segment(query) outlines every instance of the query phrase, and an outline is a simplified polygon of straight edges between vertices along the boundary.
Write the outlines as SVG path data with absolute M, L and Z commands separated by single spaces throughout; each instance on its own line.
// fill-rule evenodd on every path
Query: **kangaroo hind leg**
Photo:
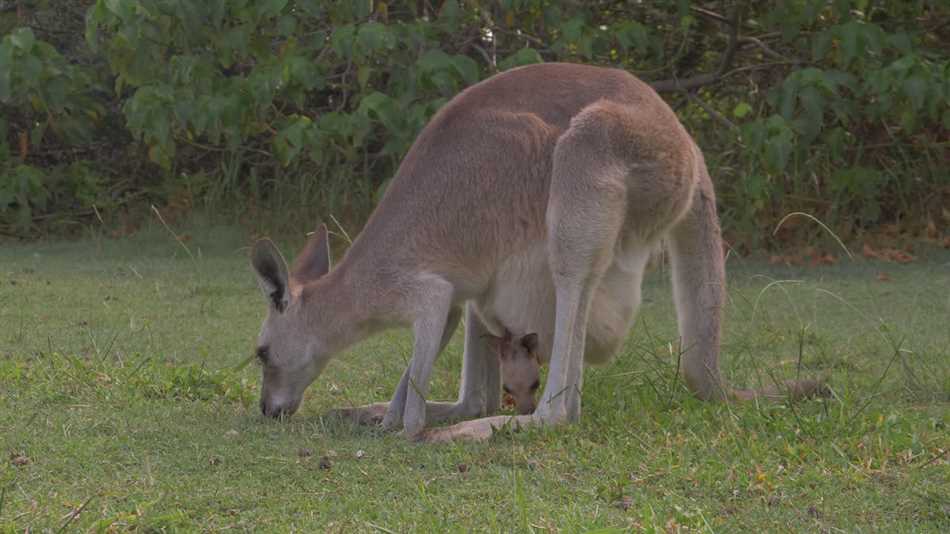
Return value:
M 626 168 L 610 155 L 609 140 L 604 138 L 602 125 L 583 120 L 583 111 L 558 141 L 555 149 L 547 217 L 549 262 L 555 294 L 555 314 L 554 337 L 547 381 L 535 415 L 545 422 L 554 423 L 577 419 L 580 414 L 580 398 L 588 316 L 594 292 L 612 260 L 617 240 L 624 223 L 627 199 L 626 182 Z

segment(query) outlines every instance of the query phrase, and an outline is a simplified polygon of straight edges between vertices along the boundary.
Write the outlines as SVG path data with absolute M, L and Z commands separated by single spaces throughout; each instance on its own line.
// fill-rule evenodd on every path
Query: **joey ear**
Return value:
M 309 238 L 304 248 L 295 260 L 291 272 L 295 280 L 304 281 L 316 279 L 326 274 L 330 269 L 330 255 L 327 225 L 320 224 L 315 231 Z
M 534 352 L 537 348 L 538 344 L 538 335 L 535 333 L 527 334 L 521 338 L 521 343 L 524 348 L 530 352 Z
M 283 312 L 289 302 L 288 273 L 287 265 L 276 246 L 271 240 L 265 238 L 259 240 L 254 244 L 251 255 L 251 263 L 257 276 L 259 286 L 271 305 L 279 312 Z

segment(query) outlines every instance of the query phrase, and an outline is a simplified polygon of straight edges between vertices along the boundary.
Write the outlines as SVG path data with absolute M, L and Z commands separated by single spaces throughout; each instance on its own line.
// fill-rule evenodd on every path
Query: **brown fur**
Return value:
M 513 403 L 517 413 L 524 415 L 533 413 L 536 407 L 535 394 L 540 385 L 540 369 L 542 362 L 541 357 L 537 351 L 537 335 L 532 333 L 527 335 L 514 338 L 511 332 L 506 330 L 504 335 L 499 337 L 490 336 L 498 358 L 500 366 L 502 388 L 506 396 L 510 398 Z
M 352 411 L 359 420 L 377 420 L 382 412 L 385 427 L 403 426 L 408 436 L 420 437 L 426 422 L 491 414 L 498 409 L 500 372 L 484 334 L 501 334 L 503 324 L 522 332 L 538 332 L 538 352 L 550 355 L 550 370 L 536 412 L 517 422 L 555 424 L 579 418 L 583 362 L 607 362 L 625 338 L 639 304 L 642 273 L 651 252 L 662 238 L 669 243 L 686 383 L 701 399 L 725 399 L 731 394 L 719 375 L 719 336 L 725 277 L 713 188 L 701 154 L 668 106 L 644 83 L 622 70 L 554 63 L 515 68 L 470 87 L 446 104 L 419 135 L 366 226 L 340 263 L 330 271 L 326 229 L 318 229 L 291 271 L 269 240 L 255 244 L 252 262 L 270 306 L 257 343 L 271 355 L 264 367 L 261 406 L 268 416 L 295 412 L 305 390 L 334 354 L 379 330 L 399 325 L 413 328 L 413 357 L 390 403 Z M 454 403 L 426 402 L 433 363 L 459 322 L 464 306 L 466 341 L 459 400 Z M 486 437 L 498 419 L 469 421 L 431 438 Z

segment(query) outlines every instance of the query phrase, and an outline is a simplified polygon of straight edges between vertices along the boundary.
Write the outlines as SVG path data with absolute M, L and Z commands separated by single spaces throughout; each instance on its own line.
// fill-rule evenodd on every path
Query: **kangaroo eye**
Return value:
M 536 391 L 539 387 L 540 385 L 539 380 L 536 380 L 531 386 L 531 391 Z

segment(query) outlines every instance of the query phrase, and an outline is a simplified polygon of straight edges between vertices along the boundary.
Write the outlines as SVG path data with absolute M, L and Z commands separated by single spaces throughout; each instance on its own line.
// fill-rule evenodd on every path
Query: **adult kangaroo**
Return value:
M 350 410 L 362 420 L 379 420 L 388 428 L 403 427 L 408 438 L 433 440 L 489 437 L 495 427 L 507 423 L 552 425 L 579 419 L 583 363 L 607 361 L 624 341 L 639 304 L 643 270 L 658 239 L 666 240 L 672 263 L 673 287 L 683 353 L 681 366 L 686 385 L 702 400 L 720 400 L 735 395 L 722 380 L 719 369 L 720 321 L 724 297 L 724 262 L 713 186 L 701 153 L 669 107 L 648 85 L 623 70 L 550 62 L 508 70 L 468 88 L 444 106 L 421 132 L 365 227 L 339 264 L 330 269 L 326 227 L 318 228 L 290 269 L 269 239 L 256 242 L 251 261 L 270 306 L 257 343 L 264 371 L 260 407 L 266 416 L 292 415 L 298 408 L 304 391 L 335 353 L 376 332 L 394 326 L 411 326 L 414 337 L 412 360 L 390 402 Z M 538 332 L 539 351 L 550 354 L 550 370 L 538 406 L 533 415 L 476 419 L 445 428 L 425 430 L 426 422 L 491 415 L 499 408 L 499 366 L 486 334 L 501 335 L 505 327 L 517 332 Z M 432 365 L 458 324 L 463 306 L 466 318 L 462 379 L 457 403 L 426 402 Z M 788 383 L 793 390 L 811 391 L 813 383 Z

